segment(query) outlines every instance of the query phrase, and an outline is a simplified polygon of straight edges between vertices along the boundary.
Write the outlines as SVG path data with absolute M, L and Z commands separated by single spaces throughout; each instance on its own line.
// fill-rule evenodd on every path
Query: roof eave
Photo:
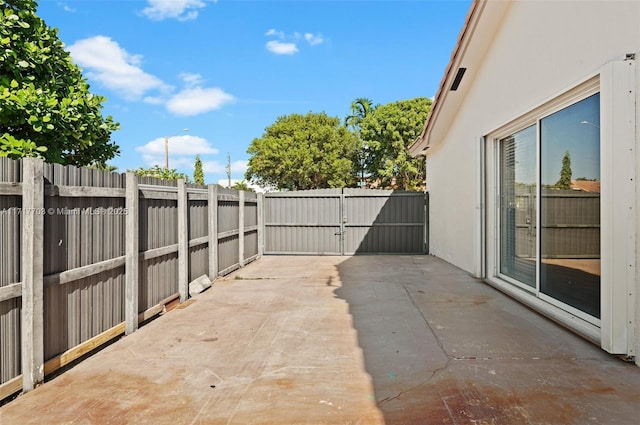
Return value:
M 459 68 L 464 67 L 471 71 L 471 76 L 467 71 L 463 84 L 455 93 L 454 103 L 460 102 L 469 88 L 484 54 L 480 51 L 487 50 L 505 11 L 509 8 L 510 2 L 492 2 L 488 0 L 474 0 L 470 8 L 454 49 L 437 92 L 421 134 L 409 148 L 409 152 L 414 156 L 424 155 L 426 149 L 433 146 L 432 133 L 441 113 L 453 114 L 455 107 L 446 107 L 451 88 Z M 489 18 L 481 31 L 477 31 L 484 13 L 488 14 Z M 473 35 L 479 32 L 478 37 L 474 40 L 473 47 L 469 48 Z

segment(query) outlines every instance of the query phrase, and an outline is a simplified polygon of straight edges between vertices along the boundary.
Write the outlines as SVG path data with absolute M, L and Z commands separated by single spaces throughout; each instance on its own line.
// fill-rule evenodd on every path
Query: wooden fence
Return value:
M 29 391 L 51 373 L 117 336 L 134 332 L 140 323 L 162 312 L 166 304 L 177 299 L 183 303 L 189 296 L 189 282 L 205 274 L 212 280 L 245 265 L 262 255 L 262 195 L 221 188 L 215 185 L 203 186 L 139 177 L 132 173 L 120 174 L 56 164 L 46 164 L 36 159 L 10 160 L 0 157 L 0 400 L 20 390 Z

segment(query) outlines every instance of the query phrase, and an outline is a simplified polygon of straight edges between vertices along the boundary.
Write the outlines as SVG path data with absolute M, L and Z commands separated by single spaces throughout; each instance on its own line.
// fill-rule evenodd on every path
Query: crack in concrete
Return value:
M 413 306 L 417 311 L 420 316 L 423 320 L 426 326 L 430 331 L 434 337 L 438 346 L 446 357 L 451 360 L 452 356 L 448 353 L 444 347 L 442 342 L 439 337 L 436 333 L 423 313 L 416 303 L 414 299 L 409 291 L 405 285 L 402 283 L 400 284 L 406 293 Z
M 427 378 L 421 383 L 401 392 L 394 396 L 383 399 L 375 404 L 379 407 L 388 402 L 395 400 L 427 383 L 435 378 L 436 375 L 447 369 L 455 358 L 446 351 L 442 342 L 418 306 L 405 285 L 401 283 L 402 287 L 406 293 L 413 306 L 420 316 L 435 339 L 438 346 L 447 359 L 444 365 L 433 370 L 428 378 Z

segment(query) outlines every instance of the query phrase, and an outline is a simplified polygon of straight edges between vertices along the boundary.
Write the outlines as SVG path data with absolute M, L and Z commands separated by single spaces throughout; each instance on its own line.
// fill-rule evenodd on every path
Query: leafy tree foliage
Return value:
M 205 183 L 202 162 L 199 155 L 196 155 L 196 157 L 194 167 L 194 182 L 197 184 L 204 185 Z
M 112 172 L 116 172 L 119 168 L 116 166 L 104 163 L 93 163 L 85 167 L 87 168 L 94 169 L 102 171 Z
M 562 167 L 560 173 L 560 177 L 555 186 L 556 188 L 564 190 L 570 190 L 571 188 L 572 169 L 571 168 L 571 160 L 569 151 L 565 151 L 565 153 L 562 159 Z
M 134 170 L 126 170 L 132 172 L 133 172 L 143 177 L 150 177 L 162 179 L 167 180 L 173 180 L 184 179 L 188 183 L 191 181 L 188 175 L 179 172 L 175 169 L 169 169 L 161 167 L 155 165 L 154 167 L 148 168 L 143 168 L 141 167 Z
M 357 98 L 351 103 L 350 110 L 350 114 L 345 118 L 344 122 L 345 126 L 351 130 L 356 136 L 358 141 L 354 161 L 357 166 L 357 172 L 360 177 L 361 185 L 366 187 L 366 167 L 369 151 L 368 147 L 361 137 L 360 130 L 362 121 L 375 107 L 370 99 L 366 98 Z
M 231 186 L 231 189 L 246 191 L 251 192 L 255 192 L 254 188 L 249 187 L 246 181 L 247 180 L 242 180 L 235 183 Z
M 36 14 L 37 2 L 32 0 L 0 0 L 0 155 L 15 158 L 26 156 L 39 156 L 50 162 L 79 165 L 87 165 L 95 162 L 104 163 L 119 153 L 119 147 L 110 140 L 111 133 L 120 127 L 110 116 L 103 118 L 101 111 L 105 98 L 92 95 L 80 69 L 74 63 L 58 37 L 57 29 L 49 27 Z
M 345 187 L 355 185 L 355 172 L 353 160 L 357 145 L 356 136 L 342 125 L 340 118 L 328 116 L 324 113 L 310 113 L 305 115 L 293 114 L 279 117 L 274 124 L 267 127 L 262 137 L 253 140 L 247 152 L 251 155 L 245 177 L 263 186 L 272 186 L 279 189 L 298 190 Z
M 380 187 L 408 190 L 421 190 L 425 177 L 425 165 L 422 158 L 413 158 L 408 151 L 408 147 L 421 132 L 430 109 L 431 103 L 430 99 L 422 97 L 375 106 L 360 122 L 360 136 L 367 150 L 366 165 L 371 180 L 376 181 Z
M 360 124 L 365 117 L 375 108 L 371 100 L 367 98 L 356 98 L 351 104 L 350 110 L 350 114 L 346 117 L 344 122 L 346 126 L 354 131 L 358 132 L 360 128 Z

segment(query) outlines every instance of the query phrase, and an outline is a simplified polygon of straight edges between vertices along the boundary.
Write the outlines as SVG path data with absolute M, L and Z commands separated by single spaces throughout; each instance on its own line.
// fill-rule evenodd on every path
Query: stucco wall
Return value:
M 625 53 L 640 52 L 640 2 L 570 2 L 529 1 L 512 3 L 494 40 L 481 40 L 489 48 L 481 64 L 474 66 L 462 62 L 460 66 L 469 66 L 459 92 L 451 92 L 448 96 L 466 96 L 444 140 L 432 140 L 427 161 L 427 187 L 430 193 L 430 252 L 472 273 L 478 272 L 480 260 L 478 247 L 479 221 L 475 219 L 479 186 L 477 179 L 479 161 L 476 149 L 479 137 L 487 134 L 573 86 L 608 62 L 624 58 Z

